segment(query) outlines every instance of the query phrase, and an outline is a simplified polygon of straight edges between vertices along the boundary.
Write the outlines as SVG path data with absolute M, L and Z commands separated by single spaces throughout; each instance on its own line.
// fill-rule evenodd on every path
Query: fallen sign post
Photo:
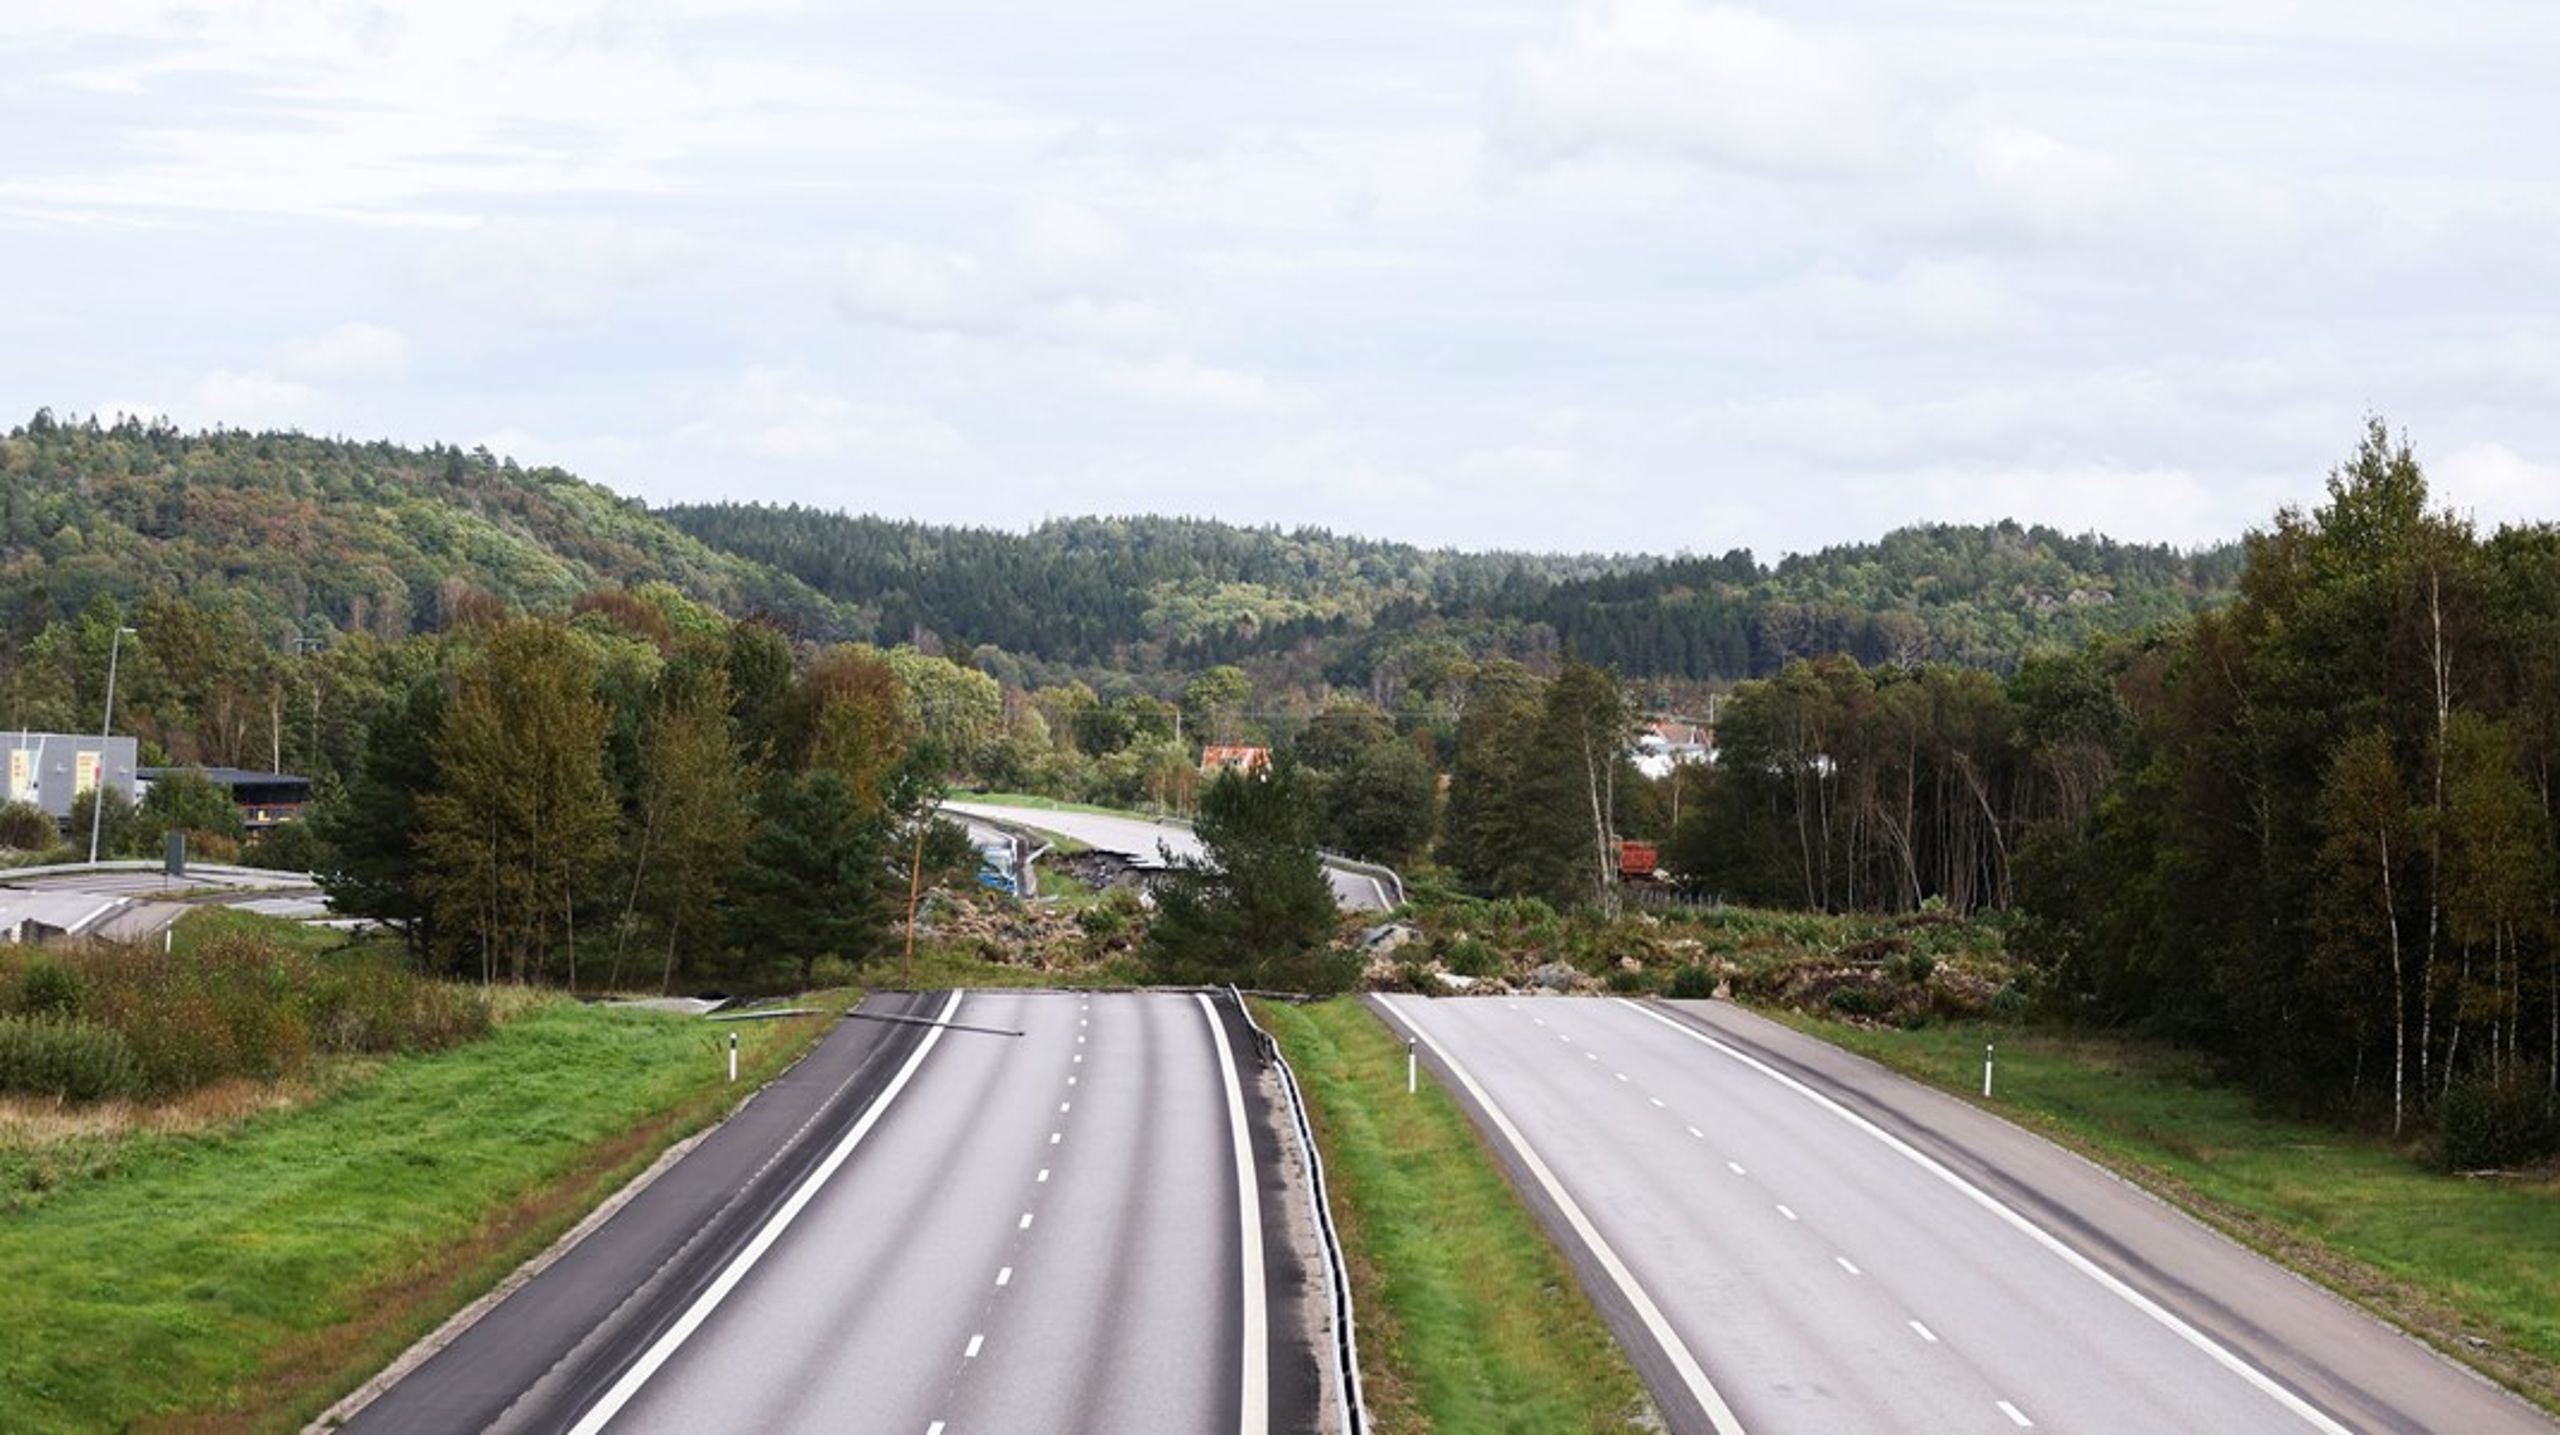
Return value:
M 844 1014 L 849 1019 L 859 1019 L 1014 1037 L 1027 1035 L 1024 1031 L 982 1026 L 888 1013 L 873 1013 L 851 1010 Z

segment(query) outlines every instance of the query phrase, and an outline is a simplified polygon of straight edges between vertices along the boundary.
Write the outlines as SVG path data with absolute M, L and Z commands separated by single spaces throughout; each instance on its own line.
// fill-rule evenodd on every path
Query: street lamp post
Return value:
M 115 629 L 111 642 L 110 663 L 102 721 L 97 783 L 92 791 L 92 825 L 88 860 L 91 865 L 98 863 L 101 827 L 108 777 L 108 756 L 107 743 L 111 730 L 113 705 L 121 637 L 137 632 L 133 628 L 120 626 Z

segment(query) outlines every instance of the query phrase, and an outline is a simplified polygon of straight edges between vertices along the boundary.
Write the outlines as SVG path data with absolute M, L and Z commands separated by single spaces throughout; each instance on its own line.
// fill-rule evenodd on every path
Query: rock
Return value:
M 1406 923 L 1390 923 L 1368 928 L 1362 932 L 1358 940 L 1362 950 L 1374 956 L 1389 956 L 1423 935 L 1418 928 Z
M 1440 986 L 1451 991 L 1464 992 L 1475 990 L 1480 984 L 1478 979 L 1472 976 L 1445 971 L 1433 971 L 1433 978 Z
M 1641 973 L 1644 969 L 1644 963 L 1632 955 L 1619 957 L 1617 965 L 1621 971 L 1632 973 Z
M 1553 991 L 1572 991 L 1581 983 L 1581 974 L 1569 965 L 1559 962 L 1548 962 L 1537 967 L 1531 974 L 1530 980 L 1536 986 Z

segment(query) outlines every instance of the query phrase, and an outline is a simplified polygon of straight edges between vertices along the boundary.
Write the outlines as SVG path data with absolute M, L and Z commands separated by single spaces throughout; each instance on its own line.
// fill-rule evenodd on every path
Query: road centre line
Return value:
M 1846 1273 L 1852 1276 L 1858 1276 L 1862 1274 L 1861 1270 L 1852 1262 L 1844 1256 L 1835 1255 L 1834 1259 Z
M 2033 1428 L 2033 1422 L 2009 1401 L 2001 1400 L 1994 1403 L 2019 1428 Z
M 1704 1411 L 1717 1435 L 1744 1435 L 1741 1423 L 1648 1293 L 1505 1112 L 1450 1053 L 1405 1014 L 1390 1006 L 1385 1009 L 1421 1043 L 1429 1046 L 1446 1071 L 1457 1080 L 1520 1157 L 1524 1167 L 1558 1209 L 1666 1355 L 1685 1388 Z
M 1779 1203 L 1776 1208 L 1783 1217 L 1792 1222 L 1800 1220 L 1799 1216 L 1787 1204 Z
M 964 1354 L 964 1359 L 973 1359 L 977 1357 L 982 1349 L 985 1337 L 982 1332 L 971 1336 Z
M 1001 1268 L 994 1284 L 999 1288 L 1008 1287 L 1014 1270 L 1010 1265 Z
M 1920 1321 L 1914 1319 L 1907 1322 L 1911 1329 L 1925 1341 L 1929 1343 L 1939 1343 L 1939 1338 L 1926 1326 Z
M 1728 1160 L 1726 1164 L 1734 1175 L 1738 1177 L 1747 1176 L 1748 1172 L 1740 1163 Z
M 1269 1422 L 1268 1315 L 1258 1181 L 1237 1067 L 1216 1008 L 1205 993 L 1194 993 L 1209 1029 L 1223 1084 L 1232 1139 L 1239 1210 L 1243 1303 L 1241 1389 L 1239 1435 L 1267 1435 Z
M 746 1246 L 672 1325 L 638 1358 L 572 1428 L 571 1435 L 597 1435 L 714 1312 L 839 1169 L 914 1077 L 922 1062 L 939 1041 L 965 994 L 955 989 L 913 1053 L 836 1146 L 800 1184 Z
M 2279 1382 L 2021 1214 L 1933 1158 L 1830 1097 L 1729 1044 L 1638 1003 L 1619 999 L 1622 1005 L 1716 1051 L 1786 1087 L 1885 1145 L 2058 1257 L 2114 1295 L 2278 1402 L 2325 1435 L 2350 1435 L 2349 1430 Z
M 1034 1218 L 1034 1212 L 1025 1212 L 1020 1218 L 1017 1230 L 1027 1230 L 1032 1225 Z

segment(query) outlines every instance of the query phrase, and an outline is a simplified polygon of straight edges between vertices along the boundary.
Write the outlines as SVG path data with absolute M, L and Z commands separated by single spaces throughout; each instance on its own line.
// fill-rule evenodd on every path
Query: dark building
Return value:
M 305 777 L 227 767 L 212 767 L 199 770 L 214 784 L 227 790 L 240 809 L 245 829 L 252 835 L 299 817 L 311 798 L 311 781 Z M 173 767 L 141 768 L 138 774 L 146 791 L 152 781 L 192 769 Z

